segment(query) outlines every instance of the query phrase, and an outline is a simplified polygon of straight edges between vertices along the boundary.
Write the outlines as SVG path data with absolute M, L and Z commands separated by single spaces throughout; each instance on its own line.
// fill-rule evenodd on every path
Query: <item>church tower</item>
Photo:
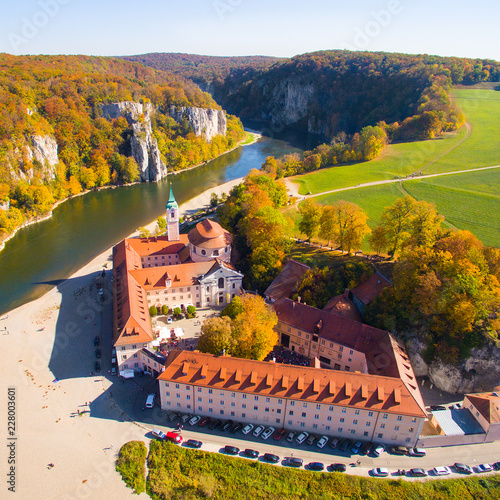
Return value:
M 174 197 L 172 189 L 172 185 L 170 185 L 170 193 L 168 201 L 166 205 L 167 234 L 168 240 L 171 241 L 179 241 L 179 208 L 177 203 Z

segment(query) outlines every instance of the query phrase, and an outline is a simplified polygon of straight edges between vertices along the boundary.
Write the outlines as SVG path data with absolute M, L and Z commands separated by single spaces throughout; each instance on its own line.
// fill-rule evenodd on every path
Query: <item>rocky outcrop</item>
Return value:
M 227 122 L 225 112 L 221 110 L 190 107 L 182 107 L 170 106 L 170 116 L 180 123 L 185 118 L 193 129 L 196 136 L 203 136 L 207 141 L 211 141 L 216 135 L 226 135 L 227 127 Z
M 133 133 L 130 139 L 131 154 L 138 164 L 142 181 L 158 181 L 167 175 L 167 168 L 161 158 L 156 139 L 152 136 L 151 119 L 151 115 L 155 111 L 151 103 L 142 104 L 137 102 L 129 101 L 125 101 L 102 105 L 103 116 L 108 119 L 115 119 L 121 116 L 125 117 L 132 128 Z
M 415 337 L 411 337 L 406 343 L 407 350 L 416 376 L 427 376 L 436 387 L 446 392 L 459 394 L 475 392 L 489 391 L 500 384 L 500 349 L 492 344 L 480 349 L 473 349 L 468 359 L 457 366 L 444 364 L 439 359 L 427 365 L 421 355 L 426 346 Z

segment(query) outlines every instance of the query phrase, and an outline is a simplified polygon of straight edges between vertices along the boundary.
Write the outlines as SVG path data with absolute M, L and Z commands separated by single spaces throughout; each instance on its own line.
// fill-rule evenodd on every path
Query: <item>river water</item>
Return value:
M 180 205 L 210 188 L 244 176 L 253 168 L 259 168 L 268 155 L 278 156 L 299 150 L 287 142 L 265 137 L 256 143 L 236 149 L 200 167 L 171 176 L 159 183 L 142 183 L 127 187 L 97 191 L 68 200 L 55 209 L 50 219 L 21 229 L 8 243 L 0 255 L 0 315 L 44 294 L 61 280 L 67 278 L 92 259 L 137 229 L 163 214 L 169 193 L 169 181 L 172 185 L 176 199 Z

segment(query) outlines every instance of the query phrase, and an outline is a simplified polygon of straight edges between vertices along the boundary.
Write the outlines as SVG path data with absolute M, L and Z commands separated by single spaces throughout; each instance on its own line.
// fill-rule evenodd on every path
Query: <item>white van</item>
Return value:
M 155 395 L 156 394 L 152 393 L 147 396 L 146 405 L 145 403 L 146 408 L 153 408 L 155 399 Z

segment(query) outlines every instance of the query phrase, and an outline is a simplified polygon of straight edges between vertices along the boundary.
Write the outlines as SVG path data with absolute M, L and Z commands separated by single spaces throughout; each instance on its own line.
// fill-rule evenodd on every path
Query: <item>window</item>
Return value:
M 282 399 L 278 399 L 278 404 L 282 404 Z
M 306 416 L 306 412 L 302 412 L 302 417 L 305 418 Z
M 303 408 L 307 408 L 307 403 L 303 403 Z
M 346 366 L 345 369 L 345 371 L 350 371 L 350 367 L 348 366 Z
M 281 422 L 281 419 L 277 418 L 276 421 L 277 425 L 278 424 Z
M 353 350 L 350 350 L 349 354 L 352 355 L 353 354 Z
M 231 393 L 231 397 L 234 398 L 235 397 L 235 393 L 233 393 L 235 392 Z
M 385 429 L 385 424 L 381 424 L 380 427 L 381 429 Z
M 186 390 L 190 390 L 191 387 L 190 386 L 186 386 Z
M 342 411 L 342 413 L 346 414 L 345 413 L 347 412 L 345 408 L 343 408 Z
M 330 406 L 329 409 L 330 412 L 333 412 L 334 411 L 334 407 L 332 406 Z
M 363 434 L 364 437 L 368 436 L 368 432 L 366 430 Z
M 270 398 L 266 398 L 265 402 L 268 403 L 270 403 Z
M 243 403 L 242 406 L 243 409 L 246 409 L 246 403 Z
M 243 394 L 242 397 L 242 399 L 247 399 L 247 395 L 245 394 Z
M 190 400 L 191 395 L 190 397 L 190 395 L 186 395 L 186 399 L 189 400 Z
M 412 423 L 416 423 L 417 420 L 416 417 L 413 417 L 412 419 Z
M 313 429 L 317 429 L 318 425 L 317 424 L 313 424 Z
M 383 439 L 383 434 L 381 433 L 378 434 L 378 439 Z
M 295 402 L 294 401 L 290 401 L 290 405 L 293 406 L 295 405 Z
M 369 427 L 371 426 L 371 422 L 367 421 L 369 422 L 366 422 L 366 426 Z
M 349 432 L 351 432 L 351 434 L 355 434 L 356 430 L 355 432 L 355 429 L 353 429 Z
M 340 434 L 343 430 L 343 428 L 341 427 L 340 428 L 339 426 L 338 431 Z
M 208 404 L 213 404 L 213 399 L 209 398 L 208 402 L 210 403 Z
M 406 437 L 406 442 L 409 443 L 411 442 L 411 438 L 409 436 L 407 439 Z
M 383 415 L 383 419 L 387 419 L 388 418 L 388 414 L 386 413 L 384 414 Z
M 180 385 L 179 387 L 179 384 L 175 384 L 175 388 L 178 389 L 179 389 Z
M 224 415 L 224 411 L 222 408 L 219 413 L 221 414 L 219 415 Z
M 370 411 L 368 414 L 369 417 L 372 417 L 373 415 L 373 411 Z
M 224 401 L 222 400 L 220 400 L 220 405 L 224 405 Z
M 213 408 L 209 407 L 211 408 L 208 409 L 209 413 L 213 413 Z
M 330 417 L 329 415 L 327 418 L 327 421 L 331 421 L 332 419 L 331 415 Z
M 395 427 L 395 431 L 399 431 L 400 426 L 398 425 L 396 426 Z
M 269 410 L 270 412 L 269 407 L 265 407 L 265 412 L 269 412 Z
M 231 402 L 231 407 L 235 407 L 235 402 Z
M 359 415 L 360 414 L 360 410 L 356 409 L 358 410 L 355 410 L 355 415 Z
M 122 359 L 125 360 L 127 359 L 127 355 L 122 355 Z
M 242 418 L 246 418 L 246 413 L 242 413 Z
M 402 417 L 400 414 L 397 418 L 397 421 L 402 421 Z
M 412 427 L 410 427 L 409 430 L 409 432 L 414 432 L 414 428 Z
M 202 248 L 201 253 L 204 257 L 206 255 L 206 251 L 203 249 Z
M 224 277 L 223 279 L 222 277 L 218 279 L 218 287 L 219 289 L 223 289 L 224 287 Z
M 167 391 L 166 393 L 165 391 L 166 396 L 169 397 L 170 395 L 171 394 Z
M 353 420 L 353 425 L 357 425 L 358 424 L 358 420 L 356 419 Z
M 258 401 L 258 396 L 254 396 L 254 400 L 257 401 Z
M 319 419 L 319 414 L 315 414 L 314 418 L 317 419 Z
M 319 409 L 317 410 L 321 409 L 321 405 L 319 404 L 317 404 L 316 407 L 316 409 Z
M 212 389 L 208 389 L 208 393 L 211 394 L 213 393 L 213 390 Z
M 231 411 L 231 416 L 234 417 L 235 416 L 235 412 L 233 411 Z
M 304 427 L 305 425 L 304 421 L 303 423 L 302 421 L 300 424 L 301 427 Z
M 292 420 L 289 420 L 288 423 L 288 425 L 292 425 Z
M 290 410 L 289 413 L 290 416 L 293 416 L 293 412 L 294 414 L 293 410 Z
M 198 392 L 202 392 L 202 388 L 200 387 L 198 387 L 197 390 Z
M 343 352 L 343 346 L 339 346 L 339 352 Z
M 277 409 L 277 414 L 281 414 L 281 409 Z
M 180 394 L 178 393 L 176 393 L 176 397 L 179 398 L 180 398 Z
M 326 431 L 329 431 L 330 430 L 330 426 L 328 424 L 325 428 Z
M 198 406 L 198 411 L 202 411 L 202 407 L 200 406 Z
M 199 397 L 197 398 L 198 402 L 202 402 L 202 397 Z
M 258 411 L 258 406 L 256 405 L 255 404 L 253 409 L 256 411 Z
M 345 419 L 344 418 L 340 418 L 340 422 L 343 423 L 344 423 Z

